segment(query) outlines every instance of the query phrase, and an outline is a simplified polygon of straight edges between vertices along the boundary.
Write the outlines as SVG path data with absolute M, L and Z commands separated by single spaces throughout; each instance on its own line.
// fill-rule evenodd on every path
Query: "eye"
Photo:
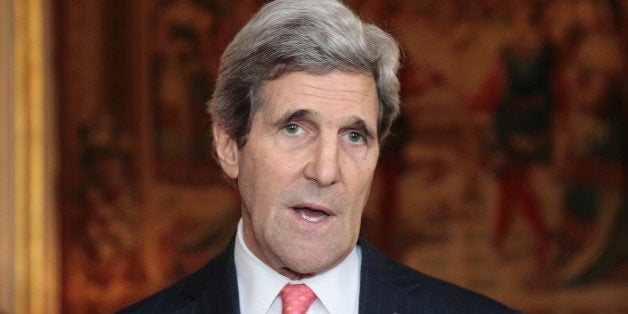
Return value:
M 365 142 L 365 139 L 363 135 L 357 132 L 348 132 L 347 135 L 346 134 L 348 140 L 352 143 L 361 143 Z
M 303 130 L 299 125 L 292 123 L 283 127 L 284 132 L 291 135 L 297 135 L 302 133 L 303 131 Z

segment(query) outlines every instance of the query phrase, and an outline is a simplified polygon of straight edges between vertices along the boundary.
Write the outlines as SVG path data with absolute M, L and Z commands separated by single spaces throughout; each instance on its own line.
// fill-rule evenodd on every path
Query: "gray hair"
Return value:
M 379 104 L 377 130 L 380 143 L 387 136 L 392 123 L 399 113 L 399 82 L 397 75 L 399 64 L 399 46 L 392 36 L 372 24 L 362 22 L 351 10 L 336 0 L 276 0 L 265 5 L 239 32 L 227 47 L 221 59 L 215 90 L 208 109 L 214 123 L 218 123 L 230 137 L 234 138 L 239 148 L 245 146 L 254 115 L 262 104 L 261 89 L 264 82 L 275 79 L 291 71 L 303 71 L 314 74 L 324 74 L 334 70 L 363 73 L 372 76 L 376 82 Z

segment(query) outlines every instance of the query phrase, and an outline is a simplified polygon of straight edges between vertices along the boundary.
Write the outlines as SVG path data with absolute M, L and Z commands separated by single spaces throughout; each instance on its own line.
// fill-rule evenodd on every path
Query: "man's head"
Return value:
M 209 110 L 212 116 L 216 154 L 225 173 L 236 181 L 241 195 L 244 237 L 246 244 L 257 257 L 276 270 L 286 275 L 320 273 L 336 265 L 344 259 L 356 243 L 362 212 L 366 203 L 379 153 L 379 146 L 399 112 L 399 84 L 396 74 L 399 63 L 399 49 L 394 39 L 374 25 L 365 24 L 338 1 L 278 0 L 264 6 L 238 34 L 223 54 L 215 91 Z
M 264 82 L 275 79 L 288 72 L 301 71 L 317 74 L 323 74 L 334 69 L 369 74 L 375 79 L 379 98 L 378 127 L 378 137 L 382 141 L 388 133 L 390 126 L 399 112 L 399 82 L 396 75 L 399 65 L 399 49 L 395 40 L 376 26 L 364 23 L 352 12 L 342 4 L 334 0 L 311 1 L 307 0 L 279 0 L 267 4 L 244 26 L 229 45 L 221 58 L 221 63 L 214 93 L 209 108 L 214 123 L 220 123 L 230 136 L 236 139 L 240 149 L 246 142 L 251 122 L 255 113 L 262 103 L 260 90 Z

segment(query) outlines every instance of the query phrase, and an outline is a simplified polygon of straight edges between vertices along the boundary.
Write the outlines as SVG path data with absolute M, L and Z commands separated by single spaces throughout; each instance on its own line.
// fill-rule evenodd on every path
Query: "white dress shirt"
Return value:
M 260 260 L 249 250 L 243 239 L 242 220 L 239 221 L 237 229 L 234 254 L 238 285 L 240 310 L 244 314 L 257 314 L 261 313 L 274 314 L 281 314 L 282 303 L 279 294 L 280 290 L 287 284 L 305 284 L 313 290 L 317 297 L 308 310 L 307 314 L 315 314 L 358 313 L 360 280 L 361 252 L 358 246 L 354 248 L 344 261 L 335 267 L 325 272 L 309 278 L 294 281 L 278 273 Z

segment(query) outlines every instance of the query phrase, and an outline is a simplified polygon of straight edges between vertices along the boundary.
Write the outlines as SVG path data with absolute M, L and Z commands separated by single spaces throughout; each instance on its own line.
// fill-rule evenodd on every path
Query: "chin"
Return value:
M 316 274 L 321 273 L 339 264 L 348 255 L 349 251 L 341 253 L 335 250 L 333 255 L 329 255 L 330 251 L 329 248 L 321 247 L 316 248 L 304 248 L 302 252 L 306 252 L 285 260 L 287 261 L 286 266 L 293 271 L 302 274 Z
M 297 263 L 293 264 L 293 267 L 288 266 L 288 268 L 296 273 L 304 275 L 313 275 L 318 274 L 324 272 L 334 266 L 331 262 L 327 261 L 318 261 L 314 262 L 310 261 L 306 261 L 307 264 Z

